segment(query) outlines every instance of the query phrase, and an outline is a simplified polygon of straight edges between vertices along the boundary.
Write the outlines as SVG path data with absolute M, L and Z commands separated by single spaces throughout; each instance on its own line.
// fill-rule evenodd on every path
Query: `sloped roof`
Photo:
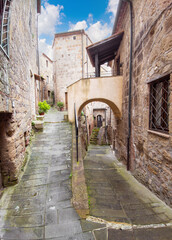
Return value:
M 89 56 L 90 58 L 91 64 L 92 62 L 93 67 L 95 67 L 95 55 L 98 54 L 99 64 L 101 65 L 114 59 L 116 51 L 118 50 L 120 43 L 123 37 L 124 32 L 119 32 L 121 33 L 114 34 L 111 36 L 110 37 L 98 42 L 91 45 L 86 48 Z

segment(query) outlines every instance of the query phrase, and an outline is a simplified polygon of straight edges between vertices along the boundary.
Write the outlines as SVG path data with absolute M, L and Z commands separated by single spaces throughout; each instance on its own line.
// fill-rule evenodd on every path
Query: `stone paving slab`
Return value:
M 129 172 L 126 171 L 122 164 L 117 161 L 108 146 L 93 146 L 91 145 L 84 160 L 85 176 L 90 202 L 90 210 L 91 220 L 88 218 L 92 223 L 100 223 L 103 225 L 98 229 L 91 230 L 94 233 L 95 240 L 155 240 L 172 240 L 172 209 L 166 205 L 141 184 L 136 181 Z
M 81 227 L 80 218 L 72 206 L 71 201 L 72 196 L 70 175 L 71 171 L 71 145 L 72 139 L 71 124 L 63 122 L 63 112 L 58 112 L 55 110 L 51 110 L 45 117 L 44 131 L 37 133 L 32 143 L 30 160 L 26 166 L 25 171 L 20 181 L 17 185 L 5 190 L 3 196 L 0 200 L 0 240 L 30 240 L 59 239 L 63 240 L 67 239 L 80 240 L 93 240 L 92 233 L 83 231 Z

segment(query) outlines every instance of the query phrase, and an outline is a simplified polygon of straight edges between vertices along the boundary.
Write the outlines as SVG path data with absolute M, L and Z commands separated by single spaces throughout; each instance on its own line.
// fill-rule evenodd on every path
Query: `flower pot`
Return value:
M 40 112 L 42 113 L 39 113 L 39 115 L 44 115 L 44 112 Z

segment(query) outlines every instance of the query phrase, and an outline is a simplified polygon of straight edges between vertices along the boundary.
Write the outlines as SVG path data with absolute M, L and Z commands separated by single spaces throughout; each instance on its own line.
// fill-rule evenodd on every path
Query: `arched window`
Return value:
M 3 49 L 6 53 L 8 56 L 9 52 L 9 31 L 10 15 L 10 11 L 11 1 L 13 0 L 4 0 L 0 1 L 0 44 Z

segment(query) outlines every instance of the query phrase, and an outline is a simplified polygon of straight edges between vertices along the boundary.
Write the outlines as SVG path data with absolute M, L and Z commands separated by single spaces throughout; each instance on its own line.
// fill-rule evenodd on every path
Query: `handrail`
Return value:
M 119 76 L 118 74 L 111 71 L 105 71 L 100 73 L 100 77 L 106 77 Z M 84 77 L 85 78 L 96 78 L 96 76 L 95 72 L 89 72 L 85 74 Z M 122 75 L 121 73 L 120 75 Z
M 77 161 L 78 163 L 78 121 L 76 109 L 76 105 L 74 102 L 74 108 L 75 122 L 75 126 L 76 140 L 76 149 Z

